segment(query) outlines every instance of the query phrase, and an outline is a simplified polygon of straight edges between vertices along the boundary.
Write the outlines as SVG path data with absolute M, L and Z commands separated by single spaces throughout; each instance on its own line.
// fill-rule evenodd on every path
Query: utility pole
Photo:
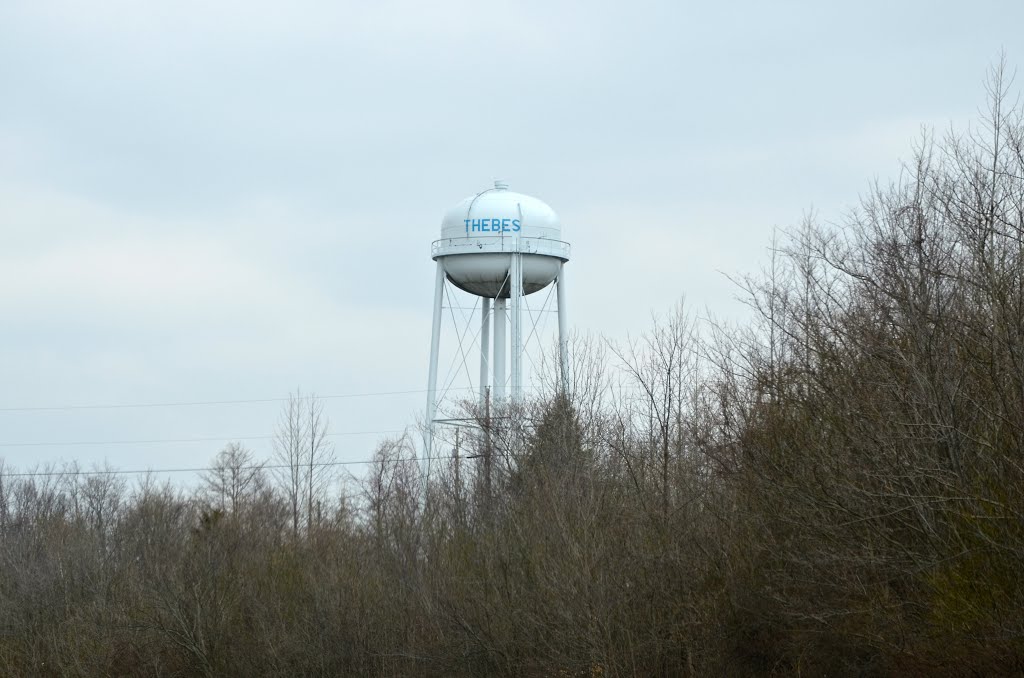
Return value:
M 454 486 L 456 510 L 456 515 L 460 525 L 463 523 L 463 501 L 460 462 L 460 429 L 456 426 L 455 433 L 454 464 Z
M 488 387 L 485 402 L 485 419 L 484 423 L 485 437 L 484 461 L 485 503 L 485 512 L 489 519 L 491 509 L 492 497 L 492 451 L 493 447 L 492 438 L 490 389 Z

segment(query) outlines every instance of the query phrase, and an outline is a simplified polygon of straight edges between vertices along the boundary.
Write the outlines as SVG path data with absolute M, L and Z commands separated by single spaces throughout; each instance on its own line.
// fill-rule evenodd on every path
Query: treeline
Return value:
M 1024 119 L 995 72 L 988 112 L 967 132 L 922 138 L 898 182 L 874 187 L 839 225 L 806 222 L 777 241 L 763 273 L 737 281 L 755 319 L 743 327 L 726 327 L 678 308 L 635 341 L 621 346 L 594 339 L 574 342 L 571 388 L 519 409 L 466 407 L 467 425 L 438 440 L 426 491 L 408 438 L 382 443 L 370 471 L 353 486 L 335 483 L 323 418 L 314 399 L 294 399 L 282 419 L 274 468 L 263 467 L 240 445 L 220 452 L 201 489 L 187 492 L 169 485 L 65 470 L 59 475 L 18 476 L 0 469 L 0 674 L 24 676 L 341 676 L 703 676 L 707 675 L 958 676 L 1024 674 L 1024 156 Z

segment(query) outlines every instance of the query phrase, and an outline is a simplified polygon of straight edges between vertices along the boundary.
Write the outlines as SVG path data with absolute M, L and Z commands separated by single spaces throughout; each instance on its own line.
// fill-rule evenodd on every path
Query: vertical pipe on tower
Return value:
M 522 396 L 521 389 L 522 365 L 521 361 L 522 343 L 521 311 L 522 297 L 522 254 L 517 251 L 512 254 L 511 291 L 510 297 L 511 301 L 511 315 L 510 319 L 511 331 L 511 398 L 513 402 L 519 402 Z
M 479 375 L 480 403 L 482 407 L 485 404 L 489 382 L 489 375 L 490 361 L 489 357 L 490 345 L 490 308 L 491 300 L 487 297 L 483 297 L 481 303 L 481 320 L 480 343 L 481 354 L 480 361 Z
M 565 299 L 566 295 L 565 284 L 565 262 L 559 264 L 559 271 L 556 283 L 557 287 L 557 295 L 559 342 L 559 348 L 561 383 L 563 395 L 567 397 L 569 393 L 569 371 L 567 315 Z
M 426 422 L 426 430 L 424 436 L 424 451 L 421 461 L 421 470 L 425 489 L 429 474 L 430 461 L 434 426 L 434 421 L 436 414 L 436 399 L 438 356 L 442 315 L 442 300 L 444 280 L 444 271 L 441 261 L 437 260 L 433 315 L 427 396 Z
M 504 399 L 505 395 L 506 332 L 506 309 L 507 299 L 499 297 L 495 299 L 493 317 L 493 334 L 494 395 L 495 400 L 499 402 Z

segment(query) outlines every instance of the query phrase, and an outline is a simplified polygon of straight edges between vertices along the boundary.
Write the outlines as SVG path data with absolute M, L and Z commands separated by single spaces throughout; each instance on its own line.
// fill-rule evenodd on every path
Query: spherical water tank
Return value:
M 491 298 L 506 298 L 510 296 L 509 277 L 512 252 L 522 252 L 523 292 L 529 294 L 542 290 L 557 278 L 561 263 L 569 260 L 569 244 L 561 240 L 561 224 L 556 214 L 547 204 L 533 197 L 510 191 L 500 180 L 494 187 L 467 198 L 447 211 L 442 221 L 441 238 L 433 243 L 432 258 L 441 262 L 448 280 L 465 291 L 479 296 Z

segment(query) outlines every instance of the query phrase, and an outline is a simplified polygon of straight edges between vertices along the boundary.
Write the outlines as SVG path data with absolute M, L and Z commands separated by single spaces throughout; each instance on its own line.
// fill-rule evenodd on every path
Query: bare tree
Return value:
M 264 485 L 264 464 L 255 461 L 252 451 L 237 442 L 231 442 L 217 454 L 210 470 L 204 473 L 204 482 L 213 502 L 221 510 L 235 515 L 241 508 L 246 497 L 258 491 Z
M 323 521 L 323 506 L 326 499 L 326 492 L 335 475 L 333 467 L 335 461 L 334 444 L 328 439 L 329 431 L 329 422 L 324 412 L 323 402 L 314 396 L 308 396 L 305 401 L 306 438 L 303 456 L 305 494 L 306 502 L 307 528 L 310 532 Z
M 0 534 L 4 533 L 8 524 L 9 510 L 9 482 L 6 476 L 7 471 L 4 459 L 0 458 Z
M 293 534 L 297 536 L 303 521 L 308 532 L 319 523 L 322 516 L 326 492 L 333 476 L 334 447 L 329 438 L 329 422 L 323 411 L 323 403 L 315 396 L 303 396 L 298 393 L 290 397 L 281 414 L 277 431 L 273 441 L 275 465 L 275 474 L 286 497 L 291 513 Z
M 278 426 L 273 439 L 274 461 L 274 473 L 277 478 L 290 510 L 293 536 L 298 536 L 301 520 L 304 471 L 303 466 L 305 447 L 305 422 L 303 401 L 300 393 L 290 396 L 280 415 Z
M 640 432 L 649 450 L 658 456 L 656 464 L 662 515 L 667 516 L 672 502 L 670 477 L 673 463 L 684 451 L 688 436 L 687 419 L 692 410 L 697 384 L 699 354 L 694 321 L 680 301 L 664 323 L 656 323 L 654 329 L 637 341 L 632 339 L 625 348 L 613 347 L 613 351 L 619 358 L 631 384 L 637 391 L 624 418 L 632 422 L 642 422 Z M 624 458 L 637 483 L 647 472 L 651 458 L 629 459 Z

